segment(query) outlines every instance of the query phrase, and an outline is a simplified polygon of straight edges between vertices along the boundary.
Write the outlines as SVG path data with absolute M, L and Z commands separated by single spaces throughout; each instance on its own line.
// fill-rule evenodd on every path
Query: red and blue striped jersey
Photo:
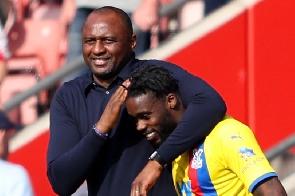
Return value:
M 202 144 L 191 149 L 180 156 L 173 162 L 173 171 L 172 169 L 174 184 L 179 196 L 190 196 L 203 195 L 208 196 L 231 195 L 252 195 L 251 193 L 257 184 L 268 177 L 277 176 L 274 170 L 270 165 L 255 138 L 254 134 L 247 126 L 236 120 L 228 116 L 224 120 L 219 123 L 206 138 Z

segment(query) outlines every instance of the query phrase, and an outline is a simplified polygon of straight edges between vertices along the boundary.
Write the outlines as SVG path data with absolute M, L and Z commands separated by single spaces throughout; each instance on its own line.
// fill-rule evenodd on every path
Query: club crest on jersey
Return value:
M 247 161 L 248 159 L 255 155 L 256 155 L 253 150 L 246 147 L 241 147 L 239 150 L 240 155 L 241 153 L 241 158 L 242 158 Z
M 202 161 L 201 156 L 203 152 L 203 149 L 194 149 L 193 152 L 193 158 L 191 164 L 191 168 L 197 169 L 202 167 Z

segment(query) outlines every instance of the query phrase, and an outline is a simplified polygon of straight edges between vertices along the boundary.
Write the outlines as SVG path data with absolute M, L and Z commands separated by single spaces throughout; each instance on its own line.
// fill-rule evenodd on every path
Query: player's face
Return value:
M 141 132 L 145 137 L 155 145 L 158 146 L 163 142 L 174 129 L 177 125 L 167 107 L 165 101 L 157 99 L 150 93 L 133 98 L 128 98 L 126 101 L 126 107 L 130 115 L 136 118 L 137 130 Z
M 112 12 L 107 14 L 99 13 L 92 13 L 88 18 L 85 23 L 83 27 L 82 36 L 82 43 L 83 56 L 86 63 L 89 66 L 93 73 L 95 78 L 93 79 L 102 80 L 110 80 L 117 75 L 119 71 L 123 68 L 130 59 L 133 53 L 134 48 L 136 43 L 136 37 L 128 35 L 126 26 L 122 21 L 119 16 L 115 13 Z

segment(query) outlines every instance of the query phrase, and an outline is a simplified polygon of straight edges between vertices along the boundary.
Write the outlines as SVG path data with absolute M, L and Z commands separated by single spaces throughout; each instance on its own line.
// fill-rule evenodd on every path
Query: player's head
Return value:
M 94 10 L 87 18 L 84 23 L 82 33 L 82 43 L 83 57 L 87 65 L 89 66 L 93 73 L 95 80 L 102 81 L 106 80 L 111 81 L 129 61 L 133 55 L 136 44 L 136 36 L 133 32 L 131 20 L 130 19 L 126 12 L 118 8 L 106 6 Z
M 128 89 L 128 94 L 126 100 L 126 106 L 128 113 L 136 119 L 137 126 L 137 130 L 142 132 L 146 137 L 149 140 L 155 145 L 159 146 L 175 128 L 182 117 L 185 109 L 182 105 L 178 92 L 178 81 L 174 79 L 170 71 L 160 66 L 150 65 L 134 71 L 131 75 L 131 83 Z

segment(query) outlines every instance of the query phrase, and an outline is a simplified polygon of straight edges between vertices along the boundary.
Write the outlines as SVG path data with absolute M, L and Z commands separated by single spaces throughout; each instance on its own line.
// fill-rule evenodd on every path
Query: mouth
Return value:
M 103 66 L 107 64 L 108 63 L 110 58 L 93 58 L 91 59 L 93 64 L 97 66 Z
M 151 132 L 145 135 L 148 140 L 154 136 L 155 134 L 155 132 Z
M 158 135 L 156 131 L 148 131 L 142 134 L 146 137 L 147 140 L 152 141 L 156 141 L 158 139 Z

